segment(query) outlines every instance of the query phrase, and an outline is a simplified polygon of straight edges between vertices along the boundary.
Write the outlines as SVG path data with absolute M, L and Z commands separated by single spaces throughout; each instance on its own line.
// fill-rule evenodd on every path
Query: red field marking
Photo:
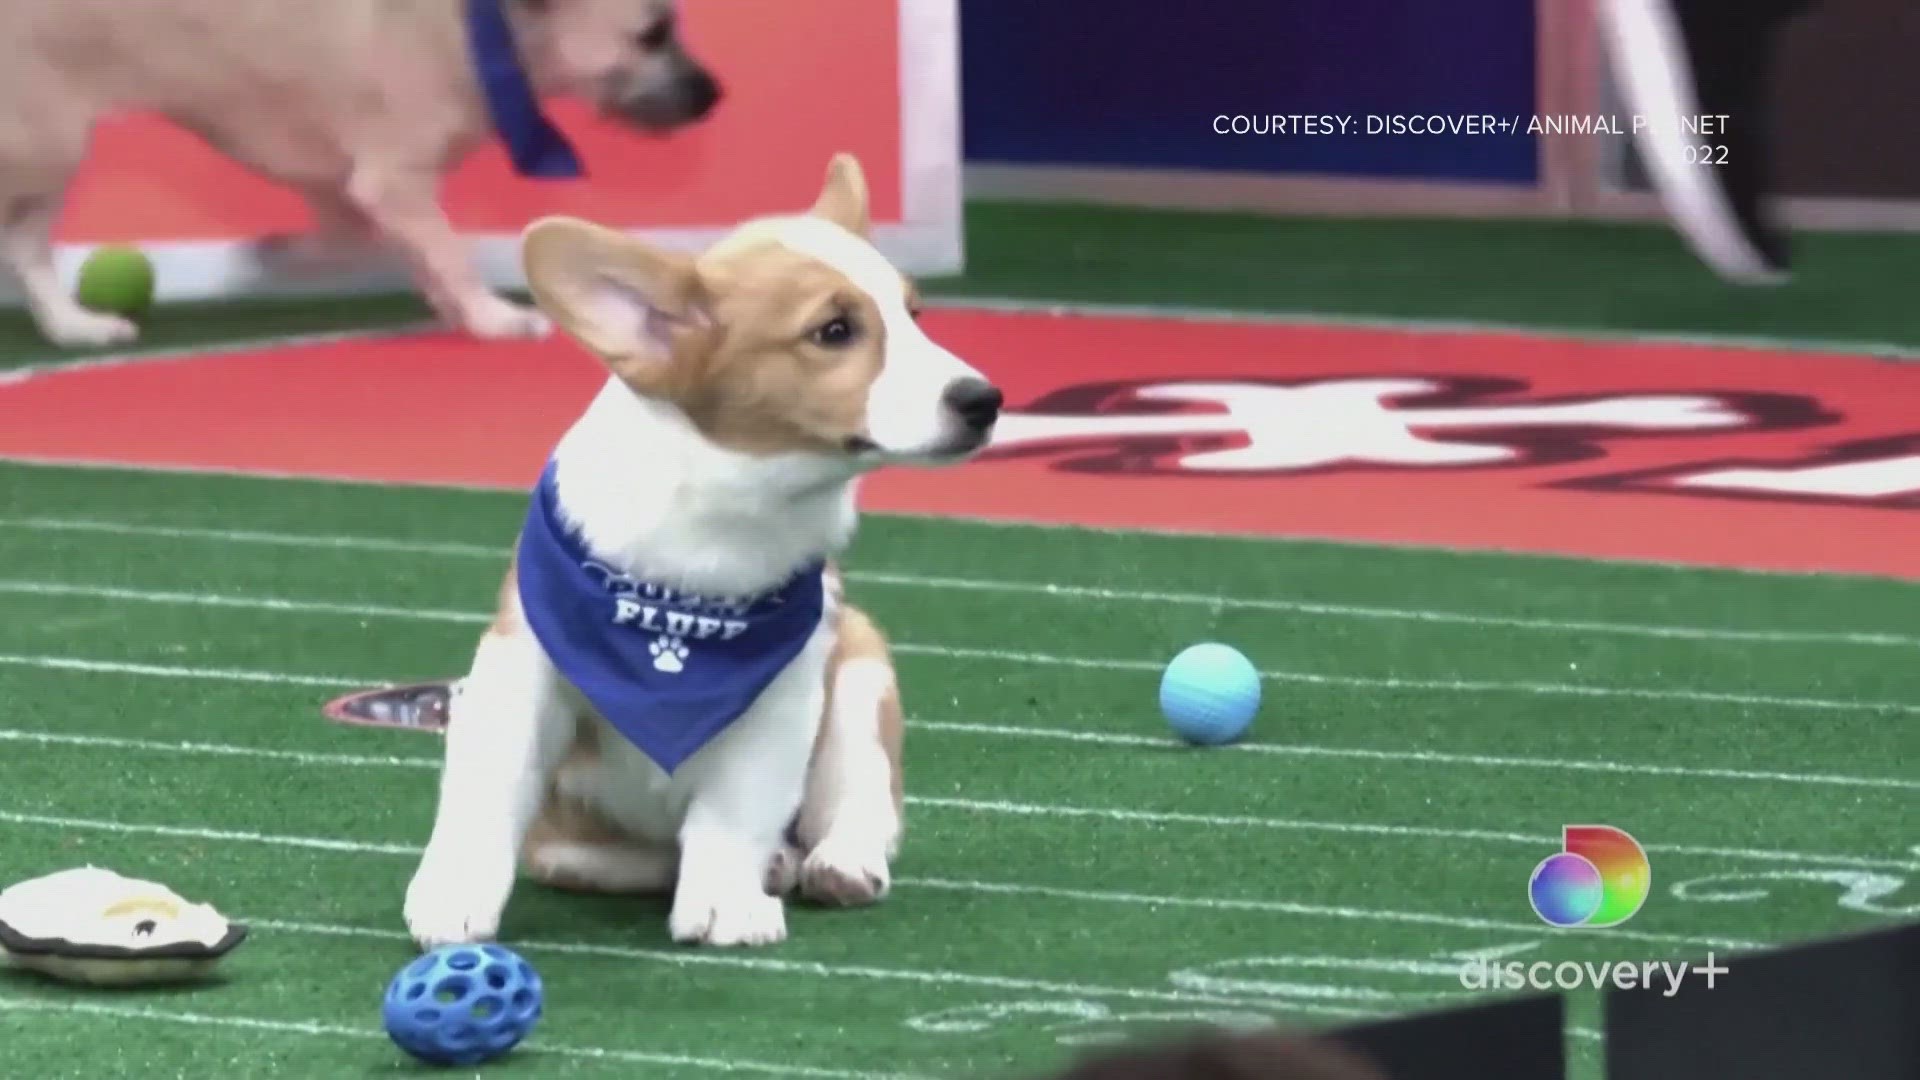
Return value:
M 868 508 L 996 519 L 1441 545 L 1776 569 L 1857 572 L 1920 578 L 1915 512 L 1920 491 L 1920 369 L 1857 357 L 1687 345 L 1536 339 L 1522 336 L 939 311 L 927 315 L 933 334 L 1003 383 L 1013 408 L 993 457 L 955 470 L 881 473 L 863 491 Z M 569 343 L 479 345 L 444 334 L 51 372 L 0 390 L 0 457 L 520 488 L 534 479 L 549 447 L 602 381 L 599 367 Z

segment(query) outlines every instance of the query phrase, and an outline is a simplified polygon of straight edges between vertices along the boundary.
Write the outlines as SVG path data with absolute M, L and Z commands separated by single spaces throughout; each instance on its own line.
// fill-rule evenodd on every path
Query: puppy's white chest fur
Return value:
M 780 764 L 808 756 L 820 724 L 828 661 L 834 646 L 832 597 L 823 618 L 802 651 L 755 700 L 748 710 L 670 776 L 591 708 L 577 692 L 569 694 L 581 723 L 593 725 L 598 754 L 569 761 L 555 778 L 558 794 L 588 804 L 601 816 L 637 836 L 665 846 L 678 843 L 694 793 L 715 787 L 717 769 L 744 770 L 773 784 L 744 794 L 773 805 L 798 804 L 803 794 L 800 782 L 789 782 L 783 790 L 780 780 L 792 774 Z
M 779 498 L 776 506 L 759 474 L 780 463 L 720 451 L 695 437 L 681 417 L 635 396 L 616 380 L 611 381 L 555 449 L 556 484 L 562 503 L 591 552 L 617 570 L 652 579 L 666 574 L 676 586 L 723 595 L 760 592 L 827 551 L 842 547 L 854 524 L 851 493 L 830 488 L 814 499 Z M 572 761 L 556 779 L 559 793 L 586 802 L 610 820 L 642 837 L 669 844 L 678 838 L 694 793 L 713 787 L 717 768 L 765 776 L 792 774 L 775 763 L 806 759 L 818 728 L 834 634 L 836 597 L 825 589 L 819 621 L 801 650 L 729 726 L 669 776 L 571 687 L 565 695 L 579 723 L 594 725 L 599 754 Z M 797 804 L 802 794 L 797 782 L 791 791 L 761 789 L 756 797 L 774 805 Z M 640 471 L 628 464 L 638 459 L 649 464 Z

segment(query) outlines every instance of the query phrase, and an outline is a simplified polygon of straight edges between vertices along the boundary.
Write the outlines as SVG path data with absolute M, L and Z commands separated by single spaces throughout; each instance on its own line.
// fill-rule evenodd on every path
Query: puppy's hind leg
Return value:
M 9 133 L 22 141 L 4 148 L 5 159 L 0 159 L 0 258 L 17 278 L 39 331 L 53 344 L 68 348 L 102 347 L 130 342 L 138 337 L 136 324 L 119 316 L 92 311 L 81 305 L 59 281 L 51 239 L 68 183 L 84 156 L 91 122 L 82 116 L 69 127 L 57 108 L 50 115 L 32 120 L 29 133 Z
M 677 871 L 677 858 L 673 849 L 636 840 L 600 840 L 545 837 L 529 843 L 524 860 L 534 879 L 561 890 L 621 894 L 665 895 L 671 892 Z
M 805 855 L 800 870 L 800 892 L 815 902 L 842 906 L 870 904 L 884 898 L 890 886 L 890 860 L 897 852 L 902 830 L 903 789 L 901 775 L 904 729 L 897 687 L 885 639 L 868 617 L 851 606 L 842 609 L 838 646 L 830 669 L 827 707 L 811 761 L 808 785 L 797 829 Z
M 522 858 L 529 875 L 550 887 L 569 891 L 626 894 L 670 894 L 677 874 L 678 853 L 671 844 L 653 843 L 628 834 L 594 811 L 588 801 L 571 793 L 571 778 L 592 771 L 591 753 L 577 745 L 572 759 L 562 764 L 552 793 L 528 834 Z

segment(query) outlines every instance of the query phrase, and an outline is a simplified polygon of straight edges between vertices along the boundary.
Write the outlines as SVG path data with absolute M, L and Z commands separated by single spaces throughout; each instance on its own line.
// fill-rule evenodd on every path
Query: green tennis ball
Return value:
M 82 305 L 93 310 L 137 319 L 145 314 L 152 305 L 155 288 L 154 268 L 148 256 L 138 248 L 114 245 L 97 248 L 84 261 L 79 274 L 77 298 Z

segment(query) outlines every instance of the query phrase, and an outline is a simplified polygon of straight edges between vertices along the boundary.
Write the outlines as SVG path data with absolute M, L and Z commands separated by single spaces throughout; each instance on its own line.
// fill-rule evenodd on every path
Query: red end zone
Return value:
M 1822 570 L 1920 577 L 1914 518 L 1920 493 L 1920 369 L 1857 357 L 1696 346 L 1363 329 L 942 311 L 927 316 L 933 334 L 1003 383 L 1012 408 L 993 456 L 953 471 L 881 473 L 864 489 L 867 508 L 1013 520 L 1410 543 L 1796 570 Z M 448 335 L 422 335 L 48 372 L 0 388 L 0 454 L 14 458 L 260 472 L 380 481 L 523 487 L 536 475 L 549 446 L 600 384 L 601 369 L 571 344 L 480 345 Z

